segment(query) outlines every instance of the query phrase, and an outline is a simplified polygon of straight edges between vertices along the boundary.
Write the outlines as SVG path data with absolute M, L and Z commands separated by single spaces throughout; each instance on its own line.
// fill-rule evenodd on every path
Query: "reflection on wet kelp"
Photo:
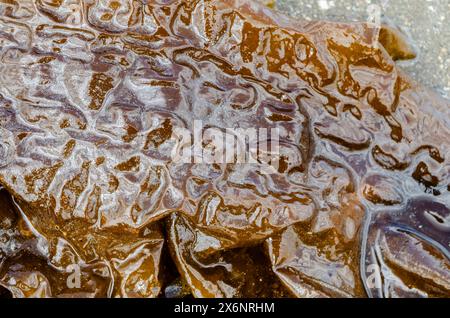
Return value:
M 448 257 L 448 212 L 450 194 L 449 173 L 450 103 L 425 90 L 401 73 L 388 53 L 408 56 L 406 49 L 384 33 L 386 51 L 376 40 L 377 30 L 367 25 L 293 21 L 251 1 L 187 1 L 91 0 L 82 2 L 66 0 L 53 3 L 45 1 L 1 3 L 0 143 L 0 183 L 5 189 L 0 192 L 0 284 L 16 297 L 140 297 L 175 296 L 280 297 L 449 296 Z M 232 162 L 178 162 L 171 160 L 172 150 L 181 146 L 180 128 L 192 132 L 196 120 L 201 120 L 205 129 L 278 129 L 280 161 L 276 171 L 262 173 L 255 165 Z M 199 150 L 205 153 L 210 145 L 202 143 Z M 170 251 L 174 264 L 166 262 Z

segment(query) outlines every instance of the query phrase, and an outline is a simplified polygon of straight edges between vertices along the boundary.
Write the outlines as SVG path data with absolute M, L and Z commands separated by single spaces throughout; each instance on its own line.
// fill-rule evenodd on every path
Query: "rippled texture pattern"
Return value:
M 449 246 L 450 222 L 450 104 L 409 80 L 397 67 L 383 47 L 374 41 L 377 30 L 363 24 L 293 21 L 251 1 L 225 0 L 218 1 L 70 0 L 50 0 L 0 2 L 1 83 L 0 92 L 0 182 L 4 188 L 0 194 L 0 283 L 16 297 L 53 297 L 60 296 L 135 297 L 178 296 L 190 293 L 197 297 L 279 297 L 450 296 Z M 221 131 L 227 128 L 279 128 L 282 163 L 275 174 L 262 174 L 251 164 L 176 163 L 170 160 L 171 150 L 184 142 L 176 136 L 177 127 L 192 130 L 195 119 Z M 80 269 L 81 286 L 68 286 L 74 266 Z M 172 259 L 179 274 L 166 275 Z M 375 273 L 382 286 L 370 284 Z

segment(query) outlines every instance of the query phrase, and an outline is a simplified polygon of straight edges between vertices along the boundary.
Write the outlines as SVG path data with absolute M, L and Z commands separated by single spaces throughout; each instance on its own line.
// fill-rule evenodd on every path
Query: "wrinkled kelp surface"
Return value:
M 119 296 L 128 297 L 182 296 L 188 294 L 198 297 L 361 297 L 450 296 L 450 146 L 450 103 L 422 88 L 399 71 L 385 49 L 376 40 L 378 30 L 369 25 L 292 21 L 251 1 L 96 0 L 14 1 L 0 2 L 0 185 L 0 285 L 17 297 Z M 251 164 L 229 163 L 182 163 L 171 160 L 171 151 L 183 141 L 176 137 L 177 127 L 192 131 L 194 120 L 201 120 L 205 128 L 277 128 L 280 132 L 280 165 L 275 173 L 263 174 Z

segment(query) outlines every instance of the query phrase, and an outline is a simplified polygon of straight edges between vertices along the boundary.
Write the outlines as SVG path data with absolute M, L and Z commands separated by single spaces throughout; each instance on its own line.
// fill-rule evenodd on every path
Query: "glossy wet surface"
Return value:
M 332 0 L 276 0 L 275 5 L 276 9 L 299 19 L 322 20 L 328 20 L 344 22 L 357 21 L 363 22 L 368 20 L 370 15 L 374 14 L 377 8 L 373 6 L 377 4 L 381 15 L 381 21 L 394 25 L 406 33 L 411 44 L 416 48 L 418 55 L 415 60 L 400 63 L 400 67 L 420 83 L 437 91 L 450 100 L 450 29 L 448 21 L 450 20 L 450 1 L 446 0 L 343 0 L 336 1 Z
M 376 31 L 363 24 L 342 24 L 292 21 L 250 1 L 111 1 L 38 1 L 0 3 L 1 82 L 0 95 L 0 191 L 0 284 L 17 297 L 67 297 L 72 296 L 123 297 L 192 296 L 199 297 L 281 297 L 450 296 L 449 246 L 450 164 L 450 103 L 411 82 L 395 65 L 388 53 L 374 40 Z M 276 128 L 280 131 L 280 164 L 277 171 L 262 174 L 257 165 L 237 163 L 182 163 L 171 160 L 171 151 L 185 142 L 176 134 L 182 128 L 192 131 L 195 120 L 201 120 L 205 129 Z

